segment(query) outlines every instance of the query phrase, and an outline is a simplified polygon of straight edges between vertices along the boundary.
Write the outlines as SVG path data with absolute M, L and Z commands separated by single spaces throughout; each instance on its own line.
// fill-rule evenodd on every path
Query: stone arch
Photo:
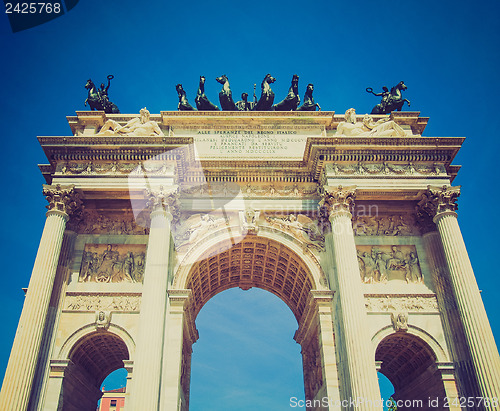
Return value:
M 209 245 L 205 244 L 204 252 L 192 254 L 190 263 L 183 262 L 179 268 L 178 275 L 179 288 L 192 290 L 191 301 L 191 311 L 193 319 L 209 299 L 218 293 L 229 288 L 238 287 L 245 289 L 256 287 L 269 291 L 283 300 L 290 308 L 299 322 L 305 308 L 307 299 L 311 290 L 324 288 L 318 281 L 321 275 L 319 265 L 314 265 L 311 270 L 312 258 L 306 254 L 298 255 L 302 250 L 292 249 L 291 245 L 267 236 L 257 236 L 253 235 L 242 237 L 240 241 L 230 244 L 226 240 Z M 312 274 L 316 270 L 316 278 Z
M 65 360 L 69 358 L 69 354 L 77 342 L 84 337 L 96 331 L 96 327 L 95 324 L 89 324 L 85 326 L 80 328 L 68 337 L 62 346 L 56 359 Z M 127 331 L 123 328 L 117 325 L 111 323 L 106 331 L 100 331 L 114 334 L 118 337 L 123 340 L 126 345 L 127 349 L 129 353 L 130 359 L 134 359 L 133 358 L 135 351 L 135 343 L 133 339 Z
M 217 233 L 212 233 L 199 240 L 183 257 L 176 269 L 172 282 L 174 289 L 188 289 L 188 278 L 191 272 L 193 265 L 205 258 L 209 249 L 212 254 L 215 248 L 222 252 L 245 240 L 266 241 L 276 243 L 286 247 L 300 259 L 302 263 L 307 269 L 313 284 L 312 289 L 319 289 L 324 290 L 328 289 L 326 277 L 315 255 L 302 244 L 292 238 L 281 233 L 269 230 L 264 227 L 259 230 L 259 235 L 244 235 L 237 237 L 229 237 L 227 231 L 222 230 Z
M 331 310 L 331 293 L 326 287 L 326 282 L 320 281 L 323 275 L 319 264 L 312 253 L 293 241 L 283 238 L 279 233 L 259 231 L 259 235 L 248 235 L 235 238 L 219 237 L 207 238 L 190 250 L 182 260 L 177 270 L 169 295 L 171 313 L 180 293 L 188 295 L 181 308 L 185 314 L 184 321 L 184 334 L 179 352 L 182 352 L 180 383 L 184 407 L 188 408 L 192 344 L 198 338 L 194 322 L 202 307 L 215 295 L 227 289 L 238 287 L 244 290 L 255 287 L 271 292 L 287 304 L 298 321 L 300 338 L 294 337 L 303 348 L 304 377 L 306 386 L 314 387 L 307 394 L 311 399 L 319 392 L 325 391 L 326 379 L 323 375 L 325 364 L 322 351 L 315 353 L 314 365 L 308 358 L 309 352 L 303 347 L 319 347 L 320 329 L 318 325 L 318 302 L 323 296 L 314 293 L 327 293 L 328 309 Z M 331 317 L 326 323 L 332 324 Z
M 380 363 L 380 372 L 386 376 L 392 383 L 395 391 L 393 397 L 398 403 L 398 410 L 429 409 L 429 399 L 441 398 L 440 405 L 447 395 L 445 386 L 441 372 L 438 366 L 440 362 L 436 351 L 431 348 L 432 339 L 423 339 L 413 330 L 388 333 L 377 343 L 374 360 Z M 441 355 L 445 353 L 437 351 Z
M 446 352 L 438 341 L 430 334 L 424 330 L 418 327 L 409 324 L 406 333 L 414 335 L 427 343 L 436 357 L 436 362 L 446 362 L 450 361 Z M 393 326 L 388 325 L 377 332 L 372 338 L 372 342 L 373 352 L 375 352 L 381 341 L 388 336 L 395 333 Z
M 123 360 L 129 360 L 129 352 L 124 341 L 115 334 L 109 332 L 95 331 L 81 338 L 72 348 L 69 354 L 69 358 L 72 363 L 84 369 L 87 373 L 95 382 L 99 387 L 107 375 L 119 368 L 123 367 Z
M 133 341 L 126 331 L 115 325 L 110 325 L 108 330 L 97 330 L 93 323 L 80 329 L 71 335 L 66 341 L 59 353 L 60 360 L 56 361 L 56 364 L 63 361 L 65 365 L 59 402 L 59 406 L 68 411 L 94 411 L 97 406 L 97 402 L 102 395 L 100 388 L 103 381 L 110 373 L 125 366 L 125 361 L 130 360 L 130 349 L 134 347 Z

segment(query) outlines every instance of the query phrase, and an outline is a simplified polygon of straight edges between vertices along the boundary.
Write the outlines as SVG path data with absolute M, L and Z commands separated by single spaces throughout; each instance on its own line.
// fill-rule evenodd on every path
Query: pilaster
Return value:
M 311 290 L 305 310 L 294 338 L 302 347 L 304 366 L 304 384 L 306 388 L 306 400 L 319 399 L 322 405 L 326 403 L 322 399 L 327 397 L 329 406 L 322 409 L 336 410 L 340 408 L 340 392 L 336 353 L 335 339 L 333 327 L 333 292 L 329 291 Z M 314 357 L 319 354 L 319 364 L 315 361 L 310 362 L 308 348 L 312 347 L 316 348 L 317 344 L 318 353 L 312 353 Z M 317 385 L 316 392 L 307 392 Z M 310 339 L 316 339 L 319 341 L 312 343 Z
M 191 290 L 169 290 L 168 297 L 165 340 L 162 379 L 161 402 L 160 410 L 164 411 L 187 410 L 189 405 L 189 377 L 187 380 L 187 386 L 183 386 L 183 373 L 186 369 L 190 368 L 191 346 L 197 339 L 197 332 L 191 328 L 187 316 L 186 310 L 189 304 L 189 299 L 191 295 Z M 185 364 L 186 360 L 189 364 Z

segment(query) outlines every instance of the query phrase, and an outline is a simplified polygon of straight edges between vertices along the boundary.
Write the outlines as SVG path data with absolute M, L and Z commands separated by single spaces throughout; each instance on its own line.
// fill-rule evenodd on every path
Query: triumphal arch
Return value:
M 399 409 L 498 409 L 500 360 L 457 221 L 457 199 L 461 190 L 452 183 L 460 167 L 451 164 L 464 138 L 422 137 L 428 119 L 417 112 L 394 112 L 389 115 L 360 116 L 352 108 L 345 115 L 327 111 L 254 112 L 178 111 L 150 115 L 144 108 L 140 116 L 88 111 L 67 118 L 73 135 L 38 137 L 49 162 L 39 166 L 47 183 L 42 190 L 48 201 L 46 221 L 1 394 L 2 410 L 95 410 L 102 380 L 112 371 L 125 366 L 127 373 L 127 410 L 185 410 L 189 409 L 191 352 L 198 337 L 195 320 L 205 303 L 219 292 L 234 287 L 260 287 L 283 299 L 298 320 L 295 339 L 302 349 L 305 397 L 308 409 L 344 409 L 381 410 L 377 371 L 388 377 L 395 387 L 394 400 L 403 400 Z

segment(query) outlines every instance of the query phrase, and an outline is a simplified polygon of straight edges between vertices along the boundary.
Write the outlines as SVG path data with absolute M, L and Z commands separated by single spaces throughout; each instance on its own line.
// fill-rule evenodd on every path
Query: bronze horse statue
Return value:
M 198 87 L 197 95 L 195 99 L 196 106 L 199 111 L 217 111 L 219 110 L 218 106 L 217 106 L 210 102 L 206 95 L 205 94 L 204 87 L 206 78 L 204 76 L 200 76 L 199 89 Z
M 178 107 L 178 111 L 194 111 L 194 109 L 189 103 L 186 96 L 186 92 L 184 90 L 182 84 L 177 84 L 176 86 L 176 90 L 178 94 L 179 100 Z
M 222 89 L 219 93 L 219 99 L 221 106 L 222 110 L 227 111 L 239 111 L 233 99 L 232 94 L 229 83 L 228 78 L 225 74 L 221 76 L 216 78 L 216 81 L 222 85 Z
M 259 100 L 255 106 L 253 110 L 256 111 L 268 111 L 272 108 L 274 100 L 275 95 L 270 86 L 273 83 L 277 80 L 268 73 L 263 80 L 261 84 L 261 96 Z
M 108 83 L 107 87 L 104 87 L 104 84 L 101 84 L 101 89 L 98 90 L 90 78 L 87 81 L 85 87 L 88 91 L 88 96 L 84 103 L 86 107 L 88 103 L 91 110 L 100 110 L 106 113 L 111 114 L 119 114 L 120 112 L 117 106 L 113 103 L 109 101 L 108 95 L 108 91 L 110 84 L 110 80 L 115 77 L 112 75 L 107 75 Z
M 390 93 L 386 87 L 383 88 L 384 92 L 376 94 L 371 87 L 367 88 L 366 91 L 373 94 L 377 96 L 382 96 L 382 101 L 378 104 L 372 109 L 371 114 L 389 114 L 393 111 L 401 111 L 405 101 L 410 107 L 410 101 L 406 99 L 403 99 L 401 91 L 407 90 L 407 87 L 402 80 L 396 86 L 392 87 Z
M 292 111 L 296 110 L 300 102 L 300 98 L 298 94 L 298 86 L 299 76 L 296 74 L 294 74 L 291 81 L 291 85 L 288 92 L 286 98 L 272 107 L 276 111 Z
M 304 103 L 296 110 L 299 111 L 316 111 L 316 106 L 320 112 L 321 108 L 318 103 L 315 103 L 314 99 L 312 95 L 312 94 L 314 90 L 314 85 L 312 84 L 308 84 L 304 97 Z

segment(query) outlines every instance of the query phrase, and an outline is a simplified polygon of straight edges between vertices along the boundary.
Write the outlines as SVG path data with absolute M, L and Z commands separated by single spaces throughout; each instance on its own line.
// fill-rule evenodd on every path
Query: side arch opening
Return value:
M 420 338 L 407 332 L 396 332 L 384 338 L 377 347 L 374 360 L 381 362 L 380 372 L 390 380 L 395 390 L 393 398 L 398 404 L 398 410 L 429 409 L 429 399 L 444 398 L 446 394 L 441 374 L 437 366 L 437 357 L 428 344 Z
M 65 411 L 95 411 L 102 394 L 100 387 L 105 378 L 114 371 L 125 366 L 123 361 L 129 359 L 129 354 L 127 346 L 121 338 L 108 331 L 97 331 L 88 334 L 78 340 L 68 354 L 69 362 L 64 374 L 62 391 L 60 401 Z

